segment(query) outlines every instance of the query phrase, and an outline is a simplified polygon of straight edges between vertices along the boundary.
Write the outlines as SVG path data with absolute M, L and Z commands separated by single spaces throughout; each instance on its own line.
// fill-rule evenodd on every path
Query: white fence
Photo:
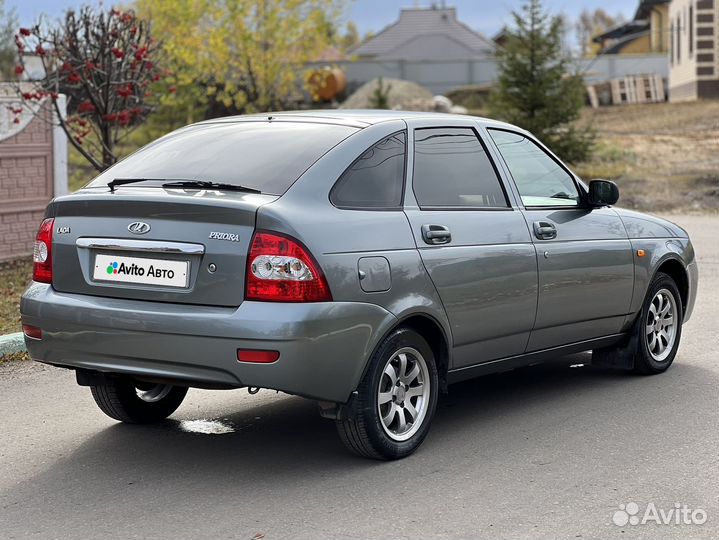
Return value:
M 580 61 L 580 68 L 583 73 L 587 82 L 599 82 L 631 75 L 644 74 L 656 74 L 664 79 L 668 79 L 669 65 L 668 54 L 638 54 L 636 55 L 607 55 L 592 59 L 585 59 Z
M 490 84 L 496 80 L 497 74 L 497 65 L 494 59 L 484 60 L 459 60 L 455 61 L 437 60 L 415 61 L 391 60 L 387 61 L 377 60 L 360 60 L 352 62 L 343 62 L 339 64 L 347 75 L 350 89 L 377 77 L 394 78 L 415 82 L 427 88 L 434 93 L 441 94 L 459 86 L 471 84 L 479 85 Z
M 363 60 L 336 62 L 347 74 L 350 92 L 358 86 L 376 77 L 396 78 L 415 82 L 427 88 L 434 93 L 442 94 L 460 86 L 469 85 L 489 85 L 497 80 L 497 62 L 493 58 L 479 60 L 435 60 L 415 61 L 393 60 Z M 578 61 L 578 67 L 585 75 L 587 82 L 596 82 L 636 74 L 655 73 L 666 79 L 668 75 L 668 56 L 663 54 L 648 54 L 644 55 L 609 55 L 593 59 Z

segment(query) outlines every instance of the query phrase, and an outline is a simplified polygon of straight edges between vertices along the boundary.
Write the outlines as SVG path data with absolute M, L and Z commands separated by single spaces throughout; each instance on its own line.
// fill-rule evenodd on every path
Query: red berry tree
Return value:
M 19 84 L 18 89 L 24 103 L 35 106 L 30 110 L 37 110 L 36 104 L 50 102 L 55 109 L 54 121 L 58 122 L 76 149 L 100 172 L 117 162 L 116 148 L 119 142 L 144 121 L 153 108 L 152 87 L 162 77 L 158 63 L 159 44 L 152 40 L 150 22 L 138 18 L 133 11 L 97 11 L 90 7 L 84 7 L 78 12 L 70 10 L 56 27 L 45 28 L 41 23 L 31 28 L 21 28 L 15 39 L 19 60 L 14 72 L 23 80 L 30 55 L 40 60 L 43 72 L 41 78 Z M 58 103 L 59 94 L 67 95 L 67 114 L 62 116 Z

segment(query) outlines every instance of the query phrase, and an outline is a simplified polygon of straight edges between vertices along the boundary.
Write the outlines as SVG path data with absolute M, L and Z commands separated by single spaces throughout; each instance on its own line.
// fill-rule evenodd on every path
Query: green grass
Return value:
M 32 272 L 32 262 L 30 258 L 24 258 L 5 263 L 0 263 L 0 335 L 20 331 L 21 327 L 19 310 L 20 296 L 31 282 Z
M 579 176 L 585 179 L 593 179 L 597 178 L 610 179 L 624 176 L 628 171 L 636 156 L 630 151 L 621 148 L 606 139 L 598 138 L 594 150 L 591 160 L 583 163 L 575 164 L 572 168 Z

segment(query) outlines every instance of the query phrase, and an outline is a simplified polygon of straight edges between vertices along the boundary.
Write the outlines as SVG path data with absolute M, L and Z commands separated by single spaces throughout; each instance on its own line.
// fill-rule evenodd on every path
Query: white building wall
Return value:
M 719 41 L 717 34 L 719 27 L 719 0 L 672 0 L 669 9 L 669 25 L 671 36 L 669 78 L 669 93 L 670 101 L 683 101 L 701 98 L 719 98 Z

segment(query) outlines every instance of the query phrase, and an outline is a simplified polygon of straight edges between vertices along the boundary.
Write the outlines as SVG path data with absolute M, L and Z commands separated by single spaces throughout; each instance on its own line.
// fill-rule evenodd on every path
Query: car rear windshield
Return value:
M 271 121 L 255 122 L 244 122 L 203 124 L 187 127 L 174 132 L 144 147 L 107 170 L 90 182 L 86 187 L 103 187 L 115 179 L 155 179 L 159 181 L 196 180 L 229 183 L 259 190 L 266 194 L 281 195 L 312 165 L 326 152 L 358 129 L 352 127 L 315 123 Z M 147 182 L 136 186 L 148 186 Z

